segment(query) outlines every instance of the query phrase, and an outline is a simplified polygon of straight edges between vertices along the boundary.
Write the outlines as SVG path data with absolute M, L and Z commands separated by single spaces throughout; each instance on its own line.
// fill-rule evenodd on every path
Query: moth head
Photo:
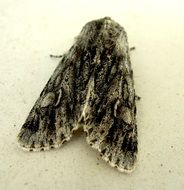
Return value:
M 81 32 L 77 38 L 77 43 L 79 46 L 80 47 L 85 49 L 92 48 L 97 48 L 102 50 L 102 52 L 104 48 L 113 48 L 115 45 L 117 40 L 121 33 L 121 31 L 124 31 L 124 29 L 117 23 L 109 17 L 103 17 L 105 18 L 98 19 L 87 23 L 83 28 Z

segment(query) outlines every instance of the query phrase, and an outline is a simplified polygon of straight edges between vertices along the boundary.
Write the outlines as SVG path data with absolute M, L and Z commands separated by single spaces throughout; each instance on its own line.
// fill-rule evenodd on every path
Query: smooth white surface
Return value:
M 51 1 L 47 0 L 0 0 L 0 7 L 0 134 L 0 190 L 20 189 L 31 190 L 60 190 L 91 190 L 95 189 L 114 190 L 175 190 L 180 190 L 184 189 L 184 111 L 184 10 L 184 1 L 159 0 L 144 0 L 140 1 L 132 0 L 95 0 L 91 1 L 73 0 L 62 1 L 56 0 Z M 86 144 L 84 136 L 79 132 L 70 143 L 65 144 L 62 148 L 52 151 L 37 153 L 24 152 L 17 147 L 16 136 L 21 126 L 24 122 L 30 110 L 53 71 L 59 60 L 49 58 L 49 54 L 61 54 L 67 51 L 72 44 L 74 37 L 78 34 L 85 23 L 105 16 L 110 16 L 124 27 L 128 34 L 130 46 L 136 46 L 136 50 L 132 53 L 131 57 L 134 73 L 136 92 L 142 99 L 137 104 L 138 116 L 139 148 L 139 158 L 136 170 L 130 175 L 120 173 L 101 160 L 97 152 L 93 150 Z

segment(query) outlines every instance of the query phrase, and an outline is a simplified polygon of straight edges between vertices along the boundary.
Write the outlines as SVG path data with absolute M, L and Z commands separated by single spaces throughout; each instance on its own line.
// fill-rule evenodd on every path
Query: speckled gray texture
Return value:
M 184 110 L 183 106 L 184 98 L 184 61 L 184 29 L 183 25 L 184 11 L 184 1 L 178 0 L 174 1 L 168 0 L 159 1 L 155 0 L 130 1 L 98 0 L 89 1 L 81 0 L 54 1 L 36 0 L 27 1 L 23 0 L 0 0 L 0 34 L 1 38 L 0 49 L 0 123 L 0 190 L 51 190 L 97 190 L 101 189 L 110 190 L 183 190 L 184 184 L 183 176 L 184 156 L 184 131 L 183 122 Z M 58 59 L 50 59 L 49 54 L 63 54 L 72 46 L 74 37 L 80 32 L 82 26 L 88 21 L 103 17 L 108 14 L 126 29 L 130 46 L 136 46 L 136 50 L 130 53 L 134 77 L 136 94 L 140 95 L 142 100 L 137 102 L 137 111 L 138 137 L 139 143 L 138 160 L 135 171 L 128 175 L 123 175 L 114 168 L 108 166 L 99 156 L 98 151 L 89 147 L 86 142 L 85 135 L 82 130 L 76 131 L 70 141 L 64 144 L 61 148 L 50 151 L 32 152 L 22 151 L 17 145 L 16 137 L 29 112 L 58 63 Z
M 136 115 L 135 94 L 133 78 L 129 54 L 129 50 L 126 33 L 123 28 L 109 17 L 104 18 L 92 21 L 86 24 L 77 38 L 74 44 L 61 60 L 50 79 L 41 93 L 39 98 L 36 102 L 29 115 L 18 136 L 18 141 L 23 149 L 31 151 L 37 151 L 60 147 L 63 143 L 70 140 L 74 131 L 83 126 L 87 136 L 87 141 L 91 146 L 99 151 L 102 158 L 112 166 L 123 172 L 130 172 L 134 169 L 137 152 L 137 131 L 135 115 Z

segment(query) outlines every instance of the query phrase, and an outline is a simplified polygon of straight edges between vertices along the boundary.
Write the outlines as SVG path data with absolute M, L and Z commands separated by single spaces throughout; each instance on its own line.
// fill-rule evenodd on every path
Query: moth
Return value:
M 116 167 L 119 171 L 129 173 L 134 169 L 137 158 L 137 154 L 138 150 L 136 116 L 136 98 L 133 77 L 133 73 L 131 65 L 127 35 L 123 27 L 109 17 L 91 21 L 86 24 L 67 53 L 62 56 L 59 64 L 44 88 L 22 127 L 18 136 L 18 141 L 20 145 L 24 150 L 33 151 L 38 151 L 47 150 L 60 147 L 65 142 L 70 140 L 73 134 L 77 129 L 82 128 L 86 135 L 87 143 L 92 147 L 100 152 L 102 159 L 109 163 L 112 167 Z

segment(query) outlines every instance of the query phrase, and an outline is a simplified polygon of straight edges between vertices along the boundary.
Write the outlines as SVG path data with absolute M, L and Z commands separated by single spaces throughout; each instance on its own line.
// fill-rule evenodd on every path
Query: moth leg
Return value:
M 53 58 L 62 58 L 64 56 L 62 55 L 56 55 L 50 54 L 50 57 Z
M 137 48 L 134 46 L 128 49 L 131 51 L 133 51 Z
M 141 100 L 141 97 L 137 95 L 135 95 L 135 100 L 137 101 Z

